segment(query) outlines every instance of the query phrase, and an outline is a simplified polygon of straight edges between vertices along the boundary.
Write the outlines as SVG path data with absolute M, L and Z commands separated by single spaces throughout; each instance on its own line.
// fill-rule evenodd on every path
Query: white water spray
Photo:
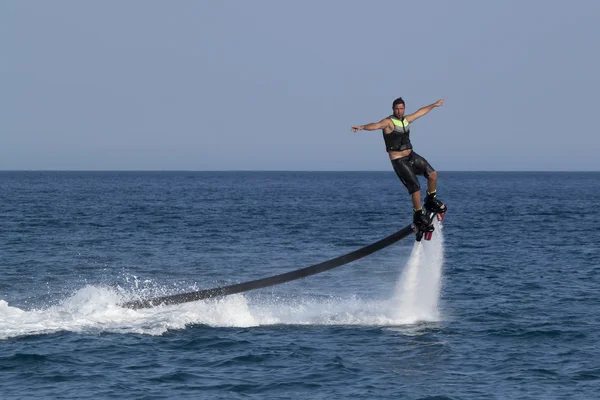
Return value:
M 438 321 L 440 317 L 438 308 L 443 260 L 443 236 L 441 223 L 436 223 L 436 229 L 431 241 L 423 241 L 415 244 L 409 259 L 396 285 L 396 291 L 391 299 L 365 300 L 358 297 L 300 298 L 291 302 L 274 298 L 270 301 L 251 301 L 243 294 L 228 296 L 224 298 L 137 310 L 122 308 L 119 304 L 132 299 L 110 288 L 89 286 L 80 289 L 57 305 L 35 310 L 25 310 L 9 306 L 6 301 L 0 299 L 0 341 L 8 338 L 36 334 L 46 334 L 64 331 L 83 333 L 109 332 L 160 335 L 169 330 L 183 329 L 192 324 L 204 324 L 215 327 L 243 327 L 280 324 L 317 325 L 360 325 L 393 326 L 413 324 L 422 321 Z
M 393 302 L 396 307 L 393 318 L 404 323 L 414 323 L 418 321 L 439 321 L 439 299 L 441 287 L 441 275 L 444 257 L 443 236 L 443 227 L 441 222 L 435 224 L 435 233 L 430 241 L 415 242 L 410 258 L 397 283 Z

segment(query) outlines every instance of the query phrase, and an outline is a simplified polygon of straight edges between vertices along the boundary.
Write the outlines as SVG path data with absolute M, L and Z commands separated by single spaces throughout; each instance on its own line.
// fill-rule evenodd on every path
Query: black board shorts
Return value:
M 395 172 L 399 178 L 408 190 L 409 194 L 412 194 L 420 190 L 420 185 L 417 176 L 421 175 L 428 179 L 431 172 L 435 171 L 428 161 L 413 151 L 407 156 L 396 159 L 391 161 Z

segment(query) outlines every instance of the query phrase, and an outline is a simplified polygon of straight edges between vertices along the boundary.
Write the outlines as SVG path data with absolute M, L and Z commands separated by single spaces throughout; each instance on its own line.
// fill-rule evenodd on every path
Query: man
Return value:
M 447 211 L 446 207 L 436 196 L 437 173 L 425 159 L 413 151 L 410 141 L 410 131 L 409 124 L 430 112 L 434 108 L 444 105 L 444 98 L 430 105 L 421 108 L 414 113 L 405 116 L 405 101 L 400 97 L 393 102 L 393 114 L 377 123 L 371 123 L 364 125 L 352 127 L 353 132 L 364 130 L 372 131 L 382 129 L 387 151 L 395 172 L 407 189 L 412 198 L 414 214 L 413 220 L 420 230 L 427 230 L 431 225 L 431 221 L 423 211 L 421 206 L 420 185 L 416 175 L 421 175 L 427 178 L 427 196 L 424 202 L 424 206 L 427 211 L 441 214 Z

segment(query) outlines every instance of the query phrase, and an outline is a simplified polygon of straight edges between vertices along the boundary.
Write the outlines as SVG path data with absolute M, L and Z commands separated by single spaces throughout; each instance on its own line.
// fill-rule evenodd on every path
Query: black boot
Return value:
M 413 224 L 417 227 L 419 231 L 428 231 L 433 230 L 432 222 L 422 209 L 414 211 L 413 218 Z
M 438 214 L 442 214 L 446 212 L 447 208 L 441 201 L 436 198 L 436 194 L 435 191 L 432 195 L 428 193 L 425 199 L 424 205 L 425 209 L 429 212 L 433 212 Z

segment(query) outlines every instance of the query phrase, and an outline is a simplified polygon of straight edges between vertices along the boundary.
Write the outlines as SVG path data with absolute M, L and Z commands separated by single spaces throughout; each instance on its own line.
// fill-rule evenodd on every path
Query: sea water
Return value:
M 324 398 L 595 398 L 600 390 L 600 232 L 600 219 L 594 211 L 600 202 L 600 173 L 439 173 L 438 195 L 450 210 L 429 241 L 415 242 L 412 237 L 348 265 L 298 281 L 218 299 L 139 310 L 121 308 L 123 301 L 217 287 L 286 272 L 345 254 L 388 235 L 411 223 L 411 201 L 393 172 L 0 172 L 0 398 Z

